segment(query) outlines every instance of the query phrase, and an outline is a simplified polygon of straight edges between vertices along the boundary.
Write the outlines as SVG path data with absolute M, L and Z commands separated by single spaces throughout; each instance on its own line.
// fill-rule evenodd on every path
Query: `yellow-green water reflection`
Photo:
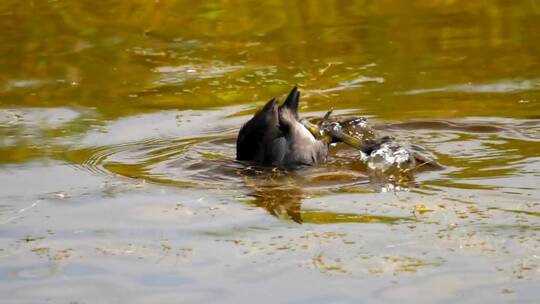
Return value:
M 0 12 L 0 290 L 10 303 L 50 300 L 54 302 L 245 302 L 267 298 L 270 289 L 275 302 L 464 302 L 535 302 L 539 280 L 540 126 L 540 4 L 536 1 L 471 1 L 449 0 L 409 1 L 159 1 L 1 1 Z M 328 165 L 292 172 L 251 167 L 234 161 L 236 131 L 259 106 L 273 96 L 283 96 L 295 83 L 301 88 L 303 115 L 314 119 L 333 107 L 338 117 L 365 115 L 380 132 L 423 147 L 438 157 L 443 169 L 417 172 L 414 182 L 398 191 L 388 185 L 374 183 L 357 160 L 358 152 L 343 146 L 333 147 Z

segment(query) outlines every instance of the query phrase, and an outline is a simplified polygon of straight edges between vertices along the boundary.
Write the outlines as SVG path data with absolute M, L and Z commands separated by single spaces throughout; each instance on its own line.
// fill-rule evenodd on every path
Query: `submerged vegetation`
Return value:
M 0 292 L 8 303 L 40 302 L 231 302 L 266 301 L 271 290 L 274 303 L 353 302 L 535 302 L 540 278 L 540 104 L 540 5 L 535 1 L 280 1 L 6 1 L 0 2 Z M 409 182 L 397 185 L 373 178 L 357 150 L 342 144 L 330 147 L 328 163 L 297 171 L 254 166 L 235 161 L 235 141 L 240 127 L 271 97 L 284 95 L 295 84 L 302 90 L 301 117 L 314 122 L 332 107 L 337 120 L 364 116 L 379 136 L 391 136 L 399 143 L 438 158 L 440 170 L 419 170 Z

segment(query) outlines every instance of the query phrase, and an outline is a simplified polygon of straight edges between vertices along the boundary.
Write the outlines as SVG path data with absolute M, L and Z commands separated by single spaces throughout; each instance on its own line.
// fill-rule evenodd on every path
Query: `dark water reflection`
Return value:
M 540 18 L 540 5 L 535 1 L 264 1 L 160 1 L 139 2 L 123 1 L 2 1 L 0 9 L 0 291 L 5 303 L 52 302 L 112 302 L 147 303 L 272 301 L 280 303 L 435 302 L 535 302 L 540 278 L 539 236 L 540 180 Z M 358 152 L 342 145 L 332 146 L 329 164 L 293 171 L 262 168 L 235 161 L 235 137 L 240 126 L 269 98 L 282 95 L 297 83 L 302 90 L 302 115 L 315 120 L 333 107 L 337 117 L 366 116 L 381 134 L 395 136 L 401 143 L 419 146 L 437 157 L 441 168 L 418 168 L 412 182 L 398 185 L 372 177 L 358 158 Z

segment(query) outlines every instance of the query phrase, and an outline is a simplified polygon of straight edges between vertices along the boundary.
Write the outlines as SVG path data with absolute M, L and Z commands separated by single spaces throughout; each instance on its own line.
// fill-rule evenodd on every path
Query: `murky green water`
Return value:
M 476 1 L 432 0 L 428 1 L 140 1 L 1 1 L 0 8 L 0 288 L 1 303 L 267 303 L 342 303 L 379 302 L 420 303 L 537 302 L 540 275 L 540 3 L 536 1 Z M 444 169 L 416 172 L 415 185 L 397 192 L 371 180 L 356 160 L 358 153 L 342 145 L 332 149 L 330 164 L 296 172 L 264 171 L 235 162 L 235 137 L 240 127 L 258 107 L 273 96 L 283 96 L 296 83 L 302 91 L 302 116 L 316 118 L 332 107 L 339 117 L 366 116 L 381 132 L 423 147 L 437 156 Z

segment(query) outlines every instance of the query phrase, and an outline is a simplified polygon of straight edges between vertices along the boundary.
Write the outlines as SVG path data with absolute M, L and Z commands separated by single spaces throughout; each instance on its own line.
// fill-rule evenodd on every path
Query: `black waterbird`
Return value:
M 328 140 L 316 138 L 299 120 L 298 112 L 300 93 L 295 86 L 289 94 L 284 103 L 280 106 L 277 98 L 273 98 L 246 123 L 241 128 L 238 135 L 236 148 L 237 160 L 254 162 L 258 164 L 282 167 L 294 167 L 320 164 L 326 162 L 328 151 Z

